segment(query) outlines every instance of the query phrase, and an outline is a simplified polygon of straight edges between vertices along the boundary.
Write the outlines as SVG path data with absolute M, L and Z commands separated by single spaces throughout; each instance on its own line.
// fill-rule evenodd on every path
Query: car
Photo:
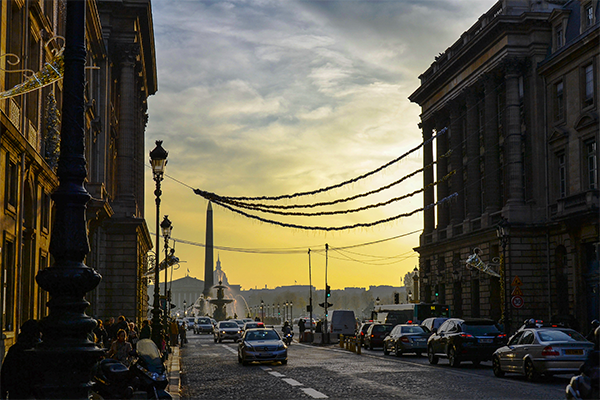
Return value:
M 374 322 L 370 321 L 368 322 L 363 322 L 360 326 L 355 333 L 355 334 L 357 338 L 360 342 L 359 344 L 364 347 L 364 338 L 366 334 L 368 329 L 373 323 Z
M 495 376 L 501 377 L 508 373 L 516 373 L 525 375 L 528 380 L 535 381 L 542 374 L 549 376 L 556 374 L 576 374 L 588 355 L 593 350 L 594 344 L 585 339 L 579 332 L 568 328 L 542 327 L 535 327 L 522 329 L 516 332 L 510 339 L 507 345 L 496 350 L 492 358 L 492 366 Z
M 195 318 L 193 317 L 186 317 L 184 320 L 186 325 L 185 325 L 187 330 L 189 330 L 193 329 L 195 321 Z
M 226 321 L 222 321 L 218 322 L 213 332 L 215 344 L 217 342 L 221 343 L 224 340 L 228 339 L 232 340 L 236 343 L 241 338 L 242 332 L 240 328 L 237 323 L 230 320 Z
M 383 346 L 383 352 L 385 356 L 392 352 L 397 356 L 400 356 L 405 353 L 415 353 L 420 356 L 427 351 L 427 341 L 431 333 L 421 326 L 408 324 L 399 324 L 394 327 L 388 336 L 384 339 Z
M 471 361 L 474 365 L 478 365 L 483 361 L 487 361 L 491 359 L 494 352 L 499 348 L 507 344 L 506 335 L 500 331 L 493 320 L 484 318 L 473 318 L 469 319 L 451 318 L 443 323 L 436 332 L 431 335 L 428 340 L 427 347 L 428 358 L 430 364 L 437 364 L 440 357 L 447 357 L 452 367 L 458 367 L 462 361 Z
M 356 321 L 354 311 L 350 310 L 332 310 L 331 313 L 330 321 L 328 329 L 331 334 L 338 335 L 350 336 L 354 335 L 356 327 Z
M 297 326 L 300 320 L 303 320 L 304 322 L 305 328 L 306 330 L 310 330 L 311 326 L 310 325 L 311 318 L 309 317 L 301 317 L 303 318 L 299 318 L 294 324 Z M 316 327 L 317 321 L 313 318 L 312 321 L 312 325 L 313 331 Z
M 244 326 L 242 330 L 245 331 L 249 329 L 265 328 L 264 322 L 256 321 L 245 322 Z
M 367 347 L 372 350 L 375 347 L 382 347 L 384 339 L 393 329 L 393 325 L 389 324 L 377 323 L 372 323 L 369 327 L 364 337 L 364 347 Z
M 260 328 L 258 329 L 248 329 L 244 334 L 238 346 L 238 362 L 245 366 L 252 362 L 280 362 L 284 365 L 287 364 L 287 347 L 277 332 L 271 328 Z
M 437 330 L 442 324 L 444 322 L 449 318 L 446 317 L 432 317 L 425 319 L 420 325 L 426 328 L 427 328 L 428 331 L 433 333 L 437 331 Z
M 211 321 L 210 318 L 206 317 L 197 317 L 194 326 L 194 333 L 196 334 L 209 333 L 209 334 L 213 332 L 213 326 Z
M 236 323 L 239 327 L 241 329 L 243 329 L 243 327 L 245 323 L 245 322 L 240 319 L 233 319 L 229 320 L 232 321 Z

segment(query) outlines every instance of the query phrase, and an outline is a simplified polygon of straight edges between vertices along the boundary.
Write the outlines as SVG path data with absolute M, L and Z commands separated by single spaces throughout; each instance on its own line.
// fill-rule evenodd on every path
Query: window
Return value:
M 563 29 L 560 25 L 555 28 L 555 49 L 557 50 L 563 47 L 564 43 L 563 34 Z
M 564 154 L 559 154 L 557 158 L 558 158 L 558 170 L 559 192 L 559 197 L 562 198 L 566 197 L 566 158 Z
M 11 161 L 10 157 L 7 155 L 6 170 L 5 197 L 6 207 L 16 208 L 17 202 L 18 173 L 17 164 Z
M 594 82 L 593 65 L 591 64 L 584 68 L 584 96 L 583 103 L 584 107 L 586 107 L 593 104 L 594 96 Z
M 5 237 L 4 240 L 2 263 L 2 315 L 3 329 L 6 331 L 14 331 L 14 300 L 15 296 L 14 289 L 15 253 L 15 245 L 13 240 Z
M 555 84 L 555 120 L 562 120 L 564 117 L 564 85 L 562 81 Z
M 583 16 L 584 22 L 584 29 L 586 29 L 593 25 L 594 19 L 594 12 L 592 4 L 590 3 L 591 4 L 587 4 L 584 8 L 584 18 Z
M 585 143 L 585 153 L 587 181 L 587 189 L 598 189 L 598 167 L 597 148 L 597 144 L 595 140 Z
M 531 331 L 525 331 L 519 343 L 521 345 L 527 344 L 531 344 L 534 342 L 535 336 L 533 332 Z
M 48 231 L 50 226 L 51 200 L 50 195 L 46 191 L 42 189 L 43 193 L 42 194 L 41 220 L 42 229 L 45 231 Z

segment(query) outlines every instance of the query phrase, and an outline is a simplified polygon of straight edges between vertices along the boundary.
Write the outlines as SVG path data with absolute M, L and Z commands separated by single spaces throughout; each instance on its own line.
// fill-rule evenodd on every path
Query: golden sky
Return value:
M 159 91 L 149 99 L 149 120 L 146 139 L 147 155 L 159 139 L 169 154 L 161 206 L 161 216 L 168 215 L 174 226 L 172 235 L 175 239 L 204 245 L 207 201 L 192 191 L 192 187 L 224 196 L 274 196 L 315 190 L 347 181 L 383 166 L 421 143 L 422 137 L 418 125 L 420 108 L 407 99 L 419 86 L 418 76 L 495 2 L 485 0 L 311 1 L 178 1 L 154 0 L 153 11 Z M 422 224 L 422 213 L 372 227 L 328 232 L 287 228 L 246 218 L 213 204 L 214 239 L 216 260 L 218 256 L 230 282 L 249 289 L 309 283 L 309 247 L 311 251 L 312 285 L 322 289 L 325 284 L 325 243 L 331 247 L 327 261 L 329 285 L 334 289 L 380 285 L 401 286 L 404 275 L 418 265 L 417 248 Z M 363 212 L 330 216 L 292 217 L 247 211 L 263 218 L 301 225 L 335 227 L 377 221 L 422 208 L 422 196 L 416 196 Z M 278 204 L 302 204 L 337 200 L 383 187 L 422 167 L 422 152 L 417 151 L 371 177 L 325 193 L 283 201 Z M 391 188 L 366 198 L 325 208 L 343 210 L 375 204 L 410 193 L 423 185 L 421 173 Z M 172 273 L 175 280 L 188 274 L 204 279 L 204 247 L 176 242 L 176 254 L 184 262 Z M 151 232 L 155 231 L 154 181 L 147 168 L 145 216 Z

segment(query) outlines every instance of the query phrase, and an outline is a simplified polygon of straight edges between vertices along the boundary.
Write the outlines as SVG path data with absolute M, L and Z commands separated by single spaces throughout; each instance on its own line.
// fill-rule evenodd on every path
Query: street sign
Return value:
M 511 303 L 513 307 L 519 309 L 523 307 L 524 303 L 524 299 L 520 296 L 516 295 L 518 296 L 513 296 L 511 299 Z
M 514 296 L 522 296 L 523 294 L 519 286 L 516 286 L 512 292 L 511 295 Z
M 518 277 L 520 276 L 515 276 L 515 277 L 512 282 L 511 285 L 512 286 L 521 286 L 522 284 L 522 282 L 520 278 Z

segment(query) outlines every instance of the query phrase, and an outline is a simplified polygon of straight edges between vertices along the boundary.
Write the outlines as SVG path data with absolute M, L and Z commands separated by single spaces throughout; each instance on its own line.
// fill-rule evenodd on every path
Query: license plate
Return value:
M 478 339 L 479 343 L 493 343 L 493 339 L 489 338 L 484 338 L 486 339 Z
M 583 350 L 581 349 L 568 349 L 563 352 L 567 355 L 583 355 Z

